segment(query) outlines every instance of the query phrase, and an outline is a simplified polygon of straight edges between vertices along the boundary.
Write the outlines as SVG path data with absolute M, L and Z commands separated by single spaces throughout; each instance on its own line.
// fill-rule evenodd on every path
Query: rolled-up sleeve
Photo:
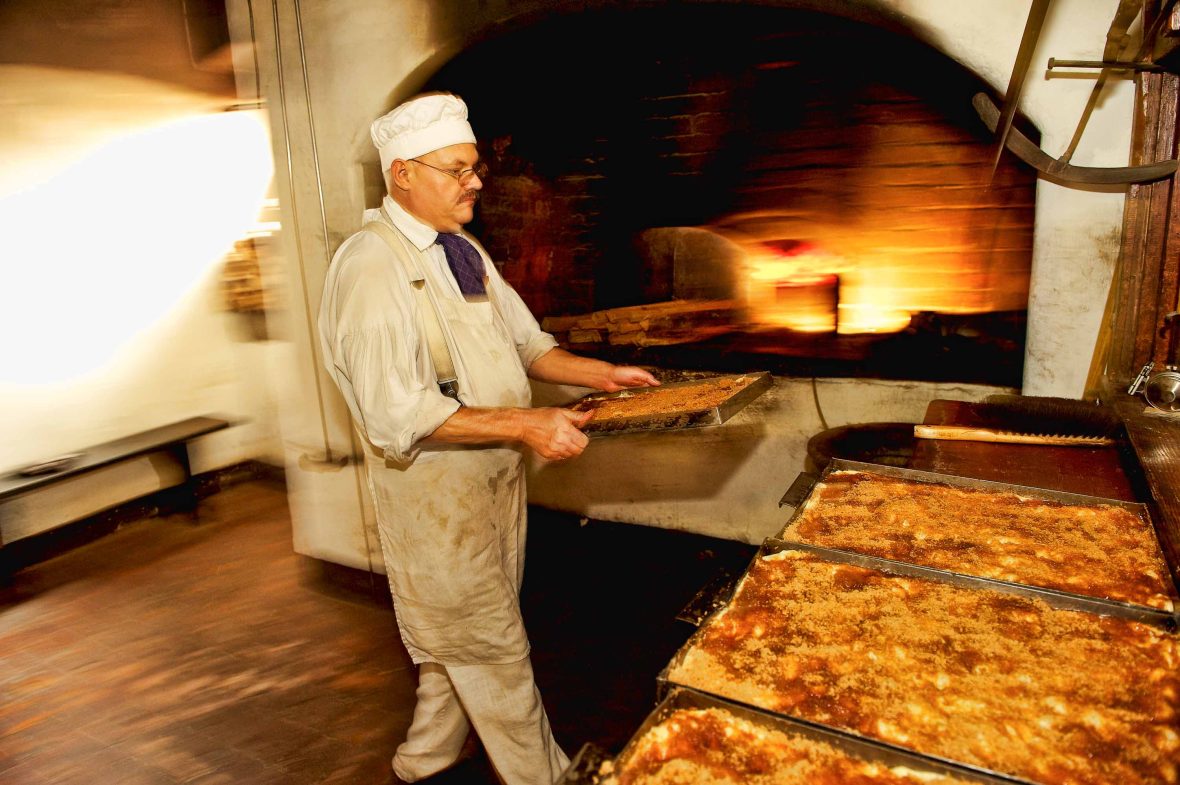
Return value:
M 340 248 L 326 278 L 319 323 L 326 368 L 343 393 L 352 415 L 364 437 L 395 463 L 403 465 L 412 462 L 419 452 L 418 443 L 435 430 L 459 408 L 459 403 L 439 393 L 427 352 L 422 348 L 410 286 L 403 271 L 379 237 L 366 231 L 351 238 Z
M 410 463 L 418 453 L 417 443 L 442 425 L 459 407 L 458 402 L 441 394 L 434 383 L 425 384 L 420 376 L 409 371 L 413 366 L 413 358 L 409 355 L 407 343 L 385 327 L 373 327 L 342 337 L 340 357 L 345 375 L 350 379 L 357 406 L 357 420 L 368 440 L 383 451 L 387 458 L 399 464 Z

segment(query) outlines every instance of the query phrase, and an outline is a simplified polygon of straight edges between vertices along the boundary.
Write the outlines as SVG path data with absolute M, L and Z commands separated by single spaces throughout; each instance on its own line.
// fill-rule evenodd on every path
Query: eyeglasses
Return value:
M 442 173 L 457 180 L 460 185 L 464 186 L 468 185 L 473 177 L 478 177 L 481 181 L 487 177 L 488 173 L 488 167 L 486 163 L 482 162 L 477 163 L 474 167 L 466 169 L 447 169 L 437 167 L 412 157 L 410 160 Z

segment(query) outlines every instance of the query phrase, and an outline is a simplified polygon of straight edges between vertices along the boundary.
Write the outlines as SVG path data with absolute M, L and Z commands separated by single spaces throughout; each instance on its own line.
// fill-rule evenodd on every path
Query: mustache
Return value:
M 473 203 L 478 202 L 481 197 L 479 191 L 472 189 L 465 192 L 460 201 L 469 201 Z

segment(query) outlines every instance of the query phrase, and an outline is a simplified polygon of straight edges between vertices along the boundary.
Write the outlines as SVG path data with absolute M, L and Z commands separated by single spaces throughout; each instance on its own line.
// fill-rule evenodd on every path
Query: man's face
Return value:
M 470 170 L 478 164 L 479 157 L 475 144 L 464 143 L 449 146 L 404 162 L 407 172 L 404 206 L 416 217 L 440 232 L 453 233 L 474 218 L 474 207 L 483 184 L 479 177 Z

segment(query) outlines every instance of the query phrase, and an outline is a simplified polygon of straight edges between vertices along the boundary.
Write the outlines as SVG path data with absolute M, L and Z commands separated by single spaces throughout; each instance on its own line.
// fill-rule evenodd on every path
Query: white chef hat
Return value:
M 383 171 L 388 171 L 394 159 L 410 159 L 455 144 L 477 142 L 468 120 L 467 105 L 457 96 L 447 93 L 428 93 L 406 101 L 371 124 L 371 137 L 379 152 Z

